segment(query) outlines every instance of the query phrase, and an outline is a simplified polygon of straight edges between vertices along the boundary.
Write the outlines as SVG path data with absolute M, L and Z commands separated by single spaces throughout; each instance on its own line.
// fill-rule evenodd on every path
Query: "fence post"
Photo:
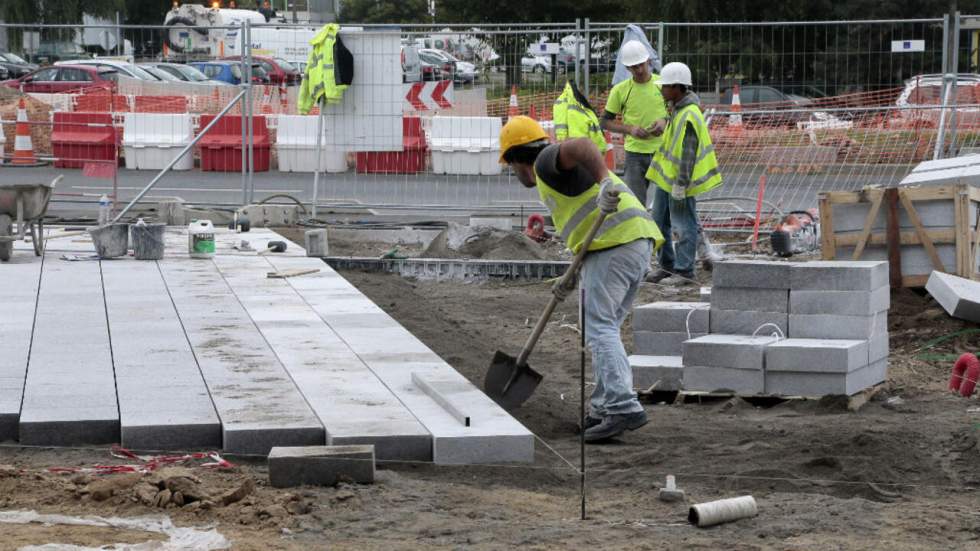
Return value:
M 662 64 L 666 64 L 666 57 L 664 51 L 664 47 L 665 39 L 664 35 L 666 28 L 665 24 L 661 21 L 658 25 L 658 54 L 660 58 Z
M 581 57 L 581 25 L 582 21 L 581 18 L 576 18 L 575 23 L 575 35 L 576 39 L 574 68 L 575 66 L 574 80 L 576 87 L 581 90 L 581 84 L 580 69 L 579 69 Z
M 941 71 L 943 75 L 947 74 L 949 72 L 948 67 L 948 57 L 949 35 L 950 30 L 949 27 L 949 14 L 943 14 L 943 35 L 942 48 Z
M 592 57 L 591 35 L 590 28 L 590 18 L 584 18 L 585 38 L 586 43 L 585 50 L 586 55 L 585 58 L 584 85 L 584 94 L 586 98 L 590 98 L 590 65 Z
M 243 95 L 243 100 L 240 105 L 241 137 L 242 142 L 241 161 L 242 206 L 248 206 L 248 185 L 246 172 L 247 168 L 247 153 L 246 149 L 247 135 L 245 120 L 247 98 Z M 242 90 L 244 91 L 245 80 L 246 76 L 246 41 L 245 22 L 242 22 L 240 28 L 240 57 L 242 81 Z M 219 90 L 219 99 L 220 97 L 220 88 Z
M 940 110 L 940 117 L 935 146 L 934 147 L 933 160 L 939 159 L 943 157 L 945 137 L 947 113 L 952 87 L 950 80 L 955 80 L 956 76 L 945 72 L 943 76 L 942 98 L 942 102 Z
M 952 107 L 950 125 L 949 156 L 956 156 L 957 134 L 958 77 L 959 46 L 960 40 L 960 24 L 961 18 L 960 13 L 958 10 L 953 16 L 953 24 L 952 49 L 950 57 L 951 71 L 954 77 L 951 84 L 952 88 L 951 98 Z
M 254 141 L 254 102 L 252 84 L 252 73 L 251 68 L 252 64 L 251 47 L 251 25 L 250 20 L 246 20 L 247 59 L 247 66 L 248 70 L 247 77 L 248 116 L 247 117 L 248 139 L 248 173 L 249 203 L 254 202 L 254 149 L 253 145 Z

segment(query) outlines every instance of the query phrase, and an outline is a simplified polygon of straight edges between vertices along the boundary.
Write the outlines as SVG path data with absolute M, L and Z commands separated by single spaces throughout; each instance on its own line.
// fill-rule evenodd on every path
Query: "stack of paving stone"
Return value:
M 652 388 L 656 390 L 681 390 L 683 342 L 691 338 L 701 337 L 709 332 L 709 302 L 656 302 L 636 307 L 633 311 L 632 323 L 635 355 L 630 357 L 630 363 L 632 367 L 634 388 L 644 390 Z

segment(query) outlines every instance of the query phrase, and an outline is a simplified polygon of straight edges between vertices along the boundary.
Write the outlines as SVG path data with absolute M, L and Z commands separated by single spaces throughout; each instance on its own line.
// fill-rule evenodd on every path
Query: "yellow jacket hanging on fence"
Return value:
M 338 85 L 335 75 L 335 62 L 334 47 L 337 40 L 340 27 L 336 24 L 327 24 L 320 30 L 310 42 L 312 49 L 308 57 L 305 77 L 300 88 L 298 108 L 301 114 L 308 114 L 314 105 L 319 104 L 321 100 L 327 104 L 340 102 L 347 85 Z
M 559 142 L 570 138 L 587 137 L 595 144 L 601 153 L 605 153 L 607 145 L 600 127 L 598 117 L 585 97 L 581 95 L 571 82 L 567 82 L 563 92 L 555 101 L 553 107 L 553 118 L 556 137 Z
M 664 238 L 658 227 L 644 207 L 617 175 L 609 173 L 621 195 L 617 212 L 607 217 L 589 247 L 590 251 L 601 250 L 632 242 L 638 239 L 652 239 L 656 250 L 664 243 Z M 549 209 L 556 228 L 568 248 L 577 253 L 595 220 L 600 215 L 596 204 L 600 186 L 596 183 L 588 190 L 576 196 L 566 196 L 548 185 L 539 175 L 536 186 L 541 200 Z
M 653 182 L 666 192 L 670 193 L 674 184 L 680 180 L 682 184 L 687 183 L 685 197 L 692 197 L 706 192 L 722 184 L 722 180 L 709 131 L 699 106 L 690 96 L 678 103 L 664 133 L 660 148 L 654 153 L 650 166 L 646 174 L 647 179 Z M 692 171 L 687 182 L 683 182 L 688 178 L 681 178 L 684 138 L 689 124 L 697 135 L 698 145 Z

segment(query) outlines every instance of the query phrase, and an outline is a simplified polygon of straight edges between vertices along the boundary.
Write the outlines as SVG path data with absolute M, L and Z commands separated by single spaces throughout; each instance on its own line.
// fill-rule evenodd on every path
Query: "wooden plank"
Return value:
M 968 245 L 965 242 L 968 237 L 968 215 L 966 215 L 963 207 L 966 202 L 966 191 L 962 190 L 954 196 L 954 228 L 956 232 L 956 275 L 963 276 L 968 265 L 968 254 L 967 249 Z
M 960 185 L 954 186 L 920 187 L 903 188 L 905 192 L 909 194 L 909 198 L 914 201 L 938 200 L 943 199 L 952 199 L 956 194 L 964 186 Z
M 871 233 L 871 229 L 880 209 L 884 195 L 878 193 L 874 198 L 865 221 L 864 227 L 861 234 L 861 238 L 856 246 L 852 258 L 856 260 L 860 259 Z
M 901 259 L 900 231 L 898 213 L 898 202 L 899 194 L 897 188 L 890 188 L 885 191 L 884 197 L 887 204 L 886 228 L 889 268 L 889 275 L 891 287 L 897 288 L 902 286 Z M 869 224 L 873 221 L 873 217 L 865 223 Z
M 832 260 L 836 258 L 836 247 L 834 231 L 832 205 L 829 197 L 827 193 L 821 193 L 819 196 L 819 205 L 821 240 L 821 251 L 823 260 Z
M 903 276 L 902 279 L 902 287 L 924 287 L 929 279 L 929 274 L 925 275 Z
M 316 273 L 320 271 L 318 268 L 312 268 L 308 269 L 298 269 L 279 271 L 271 272 L 267 272 L 267 278 L 282 279 Z
M 917 234 L 930 258 L 934 268 L 942 272 L 946 271 L 933 243 L 929 237 L 913 204 L 905 192 L 899 191 L 898 196 L 903 206 L 908 214 Z
M 977 213 L 977 222 L 975 225 L 974 231 L 972 234 L 973 243 L 971 248 L 972 252 L 970 259 L 969 279 L 977 279 L 977 272 L 976 268 L 978 255 L 980 257 L 980 203 L 975 203 L 972 199 L 974 188 L 970 187 L 970 193 L 971 197 L 970 208 L 976 209 Z
M 933 244 L 954 244 L 956 236 L 954 229 L 928 229 L 924 231 Z M 856 246 L 863 236 L 858 233 L 847 234 L 834 236 L 836 246 L 844 247 L 849 246 Z M 904 246 L 915 245 L 923 245 L 922 240 L 916 231 L 912 230 L 900 231 L 900 244 Z M 885 233 L 872 233 L 867 242 L 867 246 L 882 246 L 887 244 L 887 238 Z

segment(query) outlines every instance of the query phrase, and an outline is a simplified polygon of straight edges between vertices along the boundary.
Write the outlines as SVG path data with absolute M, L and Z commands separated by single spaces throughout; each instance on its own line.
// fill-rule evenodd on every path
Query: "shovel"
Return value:
M 505 409 L 509 410 L 520 406 L 531 396 L 544 377 L 528 365 L 527 360 L 559 302 L 559 298 L 553 295 L 517 358 L 497 350 L 484 380 L 484 389 L 488 396 Z M 585 238 L 581 247 L 561 280 L 561 285 L 575 277 L 580 268 L 589 247 L 606 217 L 601 211 Z

